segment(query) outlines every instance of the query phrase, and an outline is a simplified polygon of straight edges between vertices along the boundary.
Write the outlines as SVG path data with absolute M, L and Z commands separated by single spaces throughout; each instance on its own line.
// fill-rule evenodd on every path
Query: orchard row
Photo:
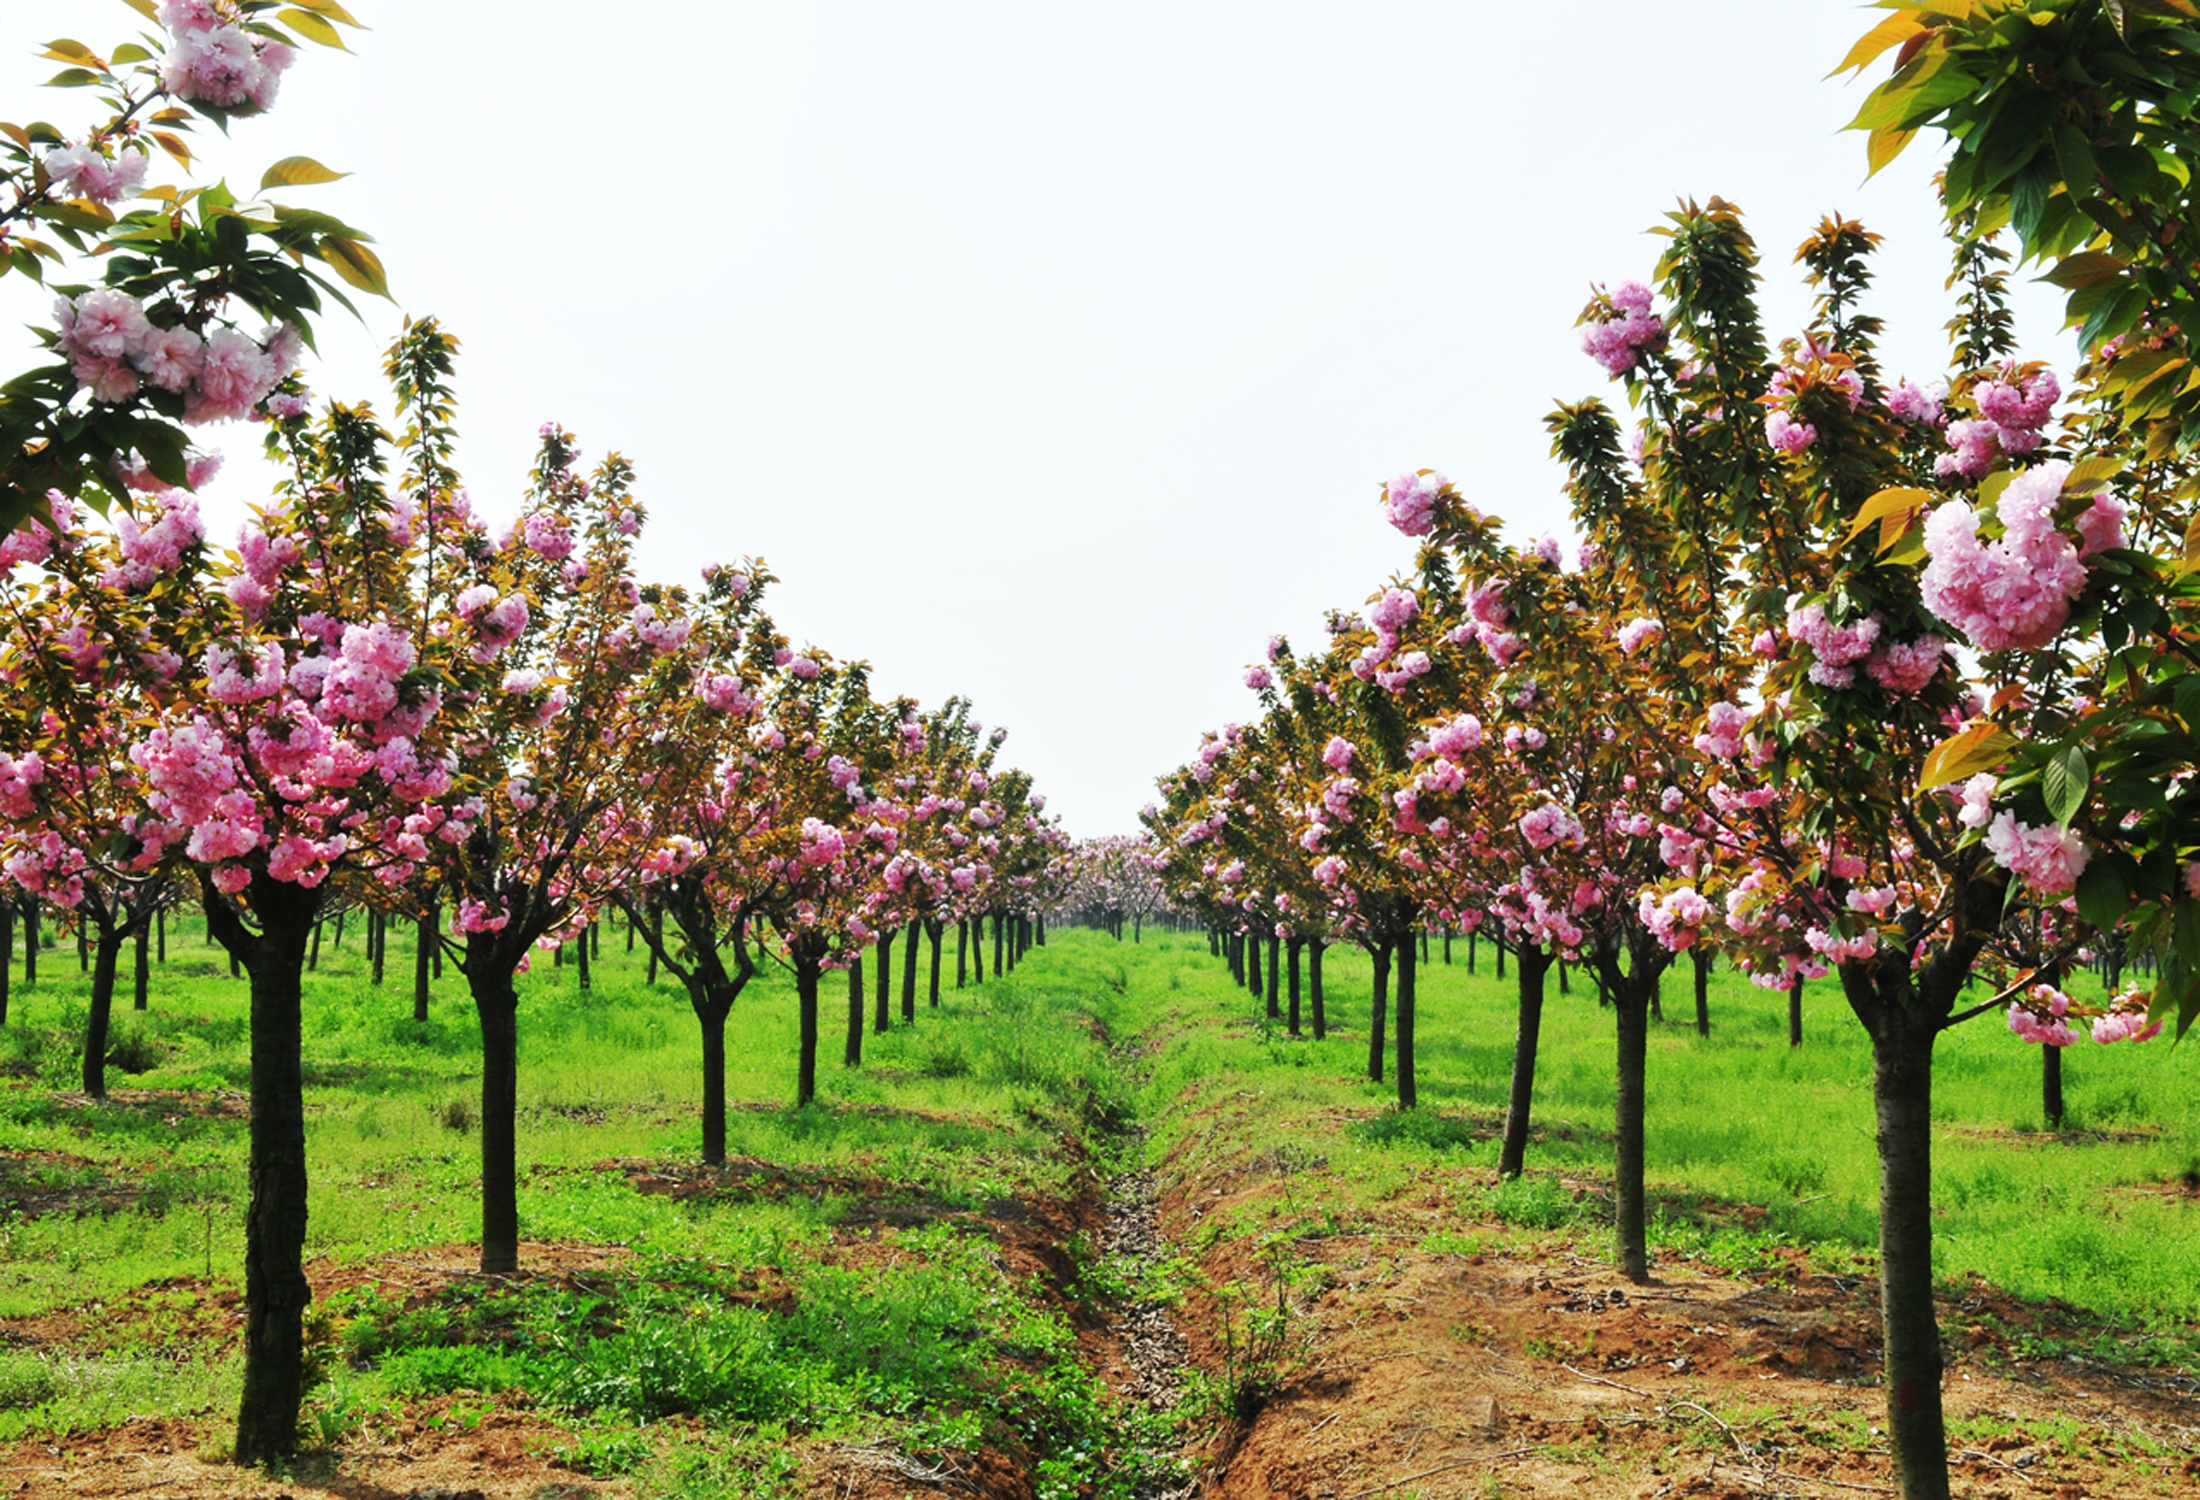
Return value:
M 1515 954 L 1522 1002 L 1502 1171 L 1521 1170 L 1544 978 L 1554 961 L 1585 966 L 1616 1020 L 1616 1259 L 1629 1276 L 1646 1279 L 1643 1101 L 1648 1014 L 1665 970 L 1715 951 L 1774 991 L 1832 976 L 1872 1040 L 1882 1182 L 1881 1280 L 1891 1442 L 1904 1496 L 1948 1493 L 1931 1265 L 1931 1059 L 1942 1030 L 1990 1014 L 2030 1044 L 2141 1040 L 2200 1011 L 2200 707 L 2193 527 L 2200 392 L 2187 337 L 2200 288 L 2171 244 L 2187 190 L 2178 120 L 2159 91 L 2195 69 L 2188 5 L 1896 7 L 1849 61 L 1900 47 L 1898 70 L 1864 108 L 1877 165 L 1926 123 L 1946 126 L 1954 148 L 1942 185 L 1960 307 L 1946 379 L 1914 382 L 1882 367 L 1867 299 L 1876 235 L 1829 216 L 1795 252 L 1814 299 L 1809 324 L 1775 345 L 1757 311 L 1758 249 L 1731 203 L 1683 204 L 1659 229 L 1666 247 L 1649 278 L 1598 289 L 1581 317 L 1583 351 L 1625 389 L 1623 410 L 1591 397 L 1547 418 L 1578 541 L 1510 545 L 1472 490 L 1425 469 L 1384 486 L 1382 514 L 1419 547 L 1413 561 L 1309 651 L 1276 636 L 1244 674 L 1260 712 L 1209 735 L 1147 810 L 1145 848 L 1095 854 L 1115 910 L 1145 909 L 1125 859 L 1142 859 L 1174 907 L 1255 944 L 1361 943 L 1378 966 L 1369 1074 L 1382 1077 L 1386 1019 L 1400 1107 L 1414 1107 L 1415 935 L 1432 923 L 1490 934 Z M 2006 230 L 2067 289 L 2085 355 L 2068 377 L 2018 356 L 2004 294 Z M 2152 987 L 2075 994 L 2067 976 L 2102 950 L 2148 953 Z M 2091 120 L 2090 136 L 2041 121 Z

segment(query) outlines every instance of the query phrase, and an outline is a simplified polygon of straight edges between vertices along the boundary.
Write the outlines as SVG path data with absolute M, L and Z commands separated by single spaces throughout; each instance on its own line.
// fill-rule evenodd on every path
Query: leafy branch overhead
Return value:
M 240 201 L 226 183 L 148 182 L 157 151 L 188 175 L 198 161 L 187 138 L 199 122 L 221 129 L 269 110 L 302 42 L 343 50 L 341 28 L 360 26 L 336 0 L 169 0 L 123 0 L 157 28 L 101 53 L 70 37 L 48 41 L 41 55 L 63 65 L 48 87 L 92 90 L 100 104 L 96 120 L 72 135 L 44 120 L 0 124 L 0 183 L 13 190 L 0 213 L 0 275 L 23 275 L 56 292 L 55 326 L 39 331 L 53 358 L 0 386 L 0 533 L 50 514 L 53 493 L 104 510 L 134 489 L 194 484 L 190 428 L 258 413 L 283 390 L 327 302 L 358 314 L 346 289 L 389 298 L 386 272 L 366 233 L 332 214 L 273 201 L 266 193 L 333 182 L 345 176 L 306 156 L 285 156 L 266 169 L 252 200 Z

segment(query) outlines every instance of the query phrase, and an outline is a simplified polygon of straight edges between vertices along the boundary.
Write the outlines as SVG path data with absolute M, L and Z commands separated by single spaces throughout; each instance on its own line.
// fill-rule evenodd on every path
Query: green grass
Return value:
M 1088 1481 L 1125 1493 L 1140 1470 L 1121 1450 L 1126 1417 L 1078 1360 L 1070 1327 L 1044 1287 L 1019 1283 L 1002 1268 L 992 1234 L 1087 1178 L 1064 1137 L 1097 1135 L 1128 1102 L 1079 999 L 1118 974 L 1036 954 L 1016 974 L 948 995 L 884 1036 L 868 1035 L 861 1069 L 839 1066 L 846 981 L 828 975 L 818 1104 L 792 1108 L 797 1014 L 789 978 L 770 970 L 744 993 L 728 1027 L 727 1168 L 699 1169 L 699 1031 L 683 994 L 608 936 L 589 991 L 541 956 L 522 982 L 519 1146 L 522 1237 L 629 1251 L 602 1296 L 580 1278 L 541 1280 L 505 1297 L 464 1281 L 407 1302 L 367 1284 L 323 1303 L 308 1334 L 328 1374 L 306 1413 L 306 1439 L 330 1446 L 436 1399 L 436 1422 L 462 1422 L 516 1393 L 569 1424 L 568 1462 L 589 1472 L 632 1474 L 644 1494 L 764 1496 L 791 1485 L 786 1432 L 840 1435 L 934 1451 L 988 1444 L 1019 1450 L 1065 1495 Z M 10 1433 L 104 1427 L 135 1410 L 218 1416 L 235 1401 L 235 1358 L 201 1359 L 188 1379 L 158 1373 L 227 1343 L 178 1331 L 188 1318 L 102 1317 L 103 1306 L 151 1308 L 181 1283 L 210 1305 L 241 1292 L 246 991 L 185 921 L 171 926 L 171 963 L 155 970 L 150 1011 L 121 1018 L 141 1073 L 110 1072 L 108 1105 L 73 1098 L 86 985 L 65 950 L 45 953 L 40 984 L 17 987 L 0 1041 L 0 1116 L 16 1149 L 0 1191 L 29 1210 L 0 1217 L 0 1317 L 79 1309 L 86 1348 L 7 1355 L 0 1376 Z M 409 943 L 394 943 L 385 986 L 371 984 L 356 924 L 308 978 L 304 1039 L 311 1190 L 308 1257 L 342 1267 L 477 1237 L 479 1027 L 455 971 L 435 985 L 430 1021 L 412 1021 Z M 720 1437 L 700 1448 L 657 1431 L 670 1415 L 698 1418 Z M 637 1192 L 629 1168 L 684 1185 L 680 1193 Z
M 1943 1035 L 1935 1053 L 1936 1272 L 1947 1279 L 1976 1274 L 2029 1299 L 2052 1297 L 2130 1323 L 2200 1318 L 2200 1241 L 2193 1203 L 2132 1189 L 2175 1181 L 2200 1158 L 2200 1098 L 2191 1058 L 2166 1044 L 2070 1049 L 2064 1069 L 2068 1114 L 2061 1135 L 2037 1134 L 2040 1059 L 1989 1014 Z M 1419 970 L 1417 1068 L 1421 1109 L 1403 1117 L 1394 1111 L 1394 1086 L 1364 1080 L 1371 965 L 1356 949 L 1329 949 L 1324 966 L 1330 1036 L 1323 1042 L 1285 1037 L 1196 937 L 1149 934 L 1154 955 L 1190 955 L 1192 968 L 1138 988 L 1157 997 L 1118 1024 L 1168 1035 L 1140 1105 L 1154 1120 L 1156 1157 L 1189 1140 L 1258 1172 L 1279 1139 L 1324 1158 L 1346 1197 L 1323 1210 L 1340 1222 L 1407 1189 L 1427 1170 L 1491 1169 L 1509 1080 L 1516 1002 L 1513 974 L 1499 983 L 1487 944 L 1469 976 L 1464 941 Z M 1647 1174 L 1658 1243 L 1740 1264 L 1777 1242 L 1820 1248 L 1831 1258 L 1870 1251 L 1876 1242 L 1877 1175 L 1868 1040 L 1829 981 L 1805 989 L 1804 1046 L 1788 1047 L 1784 999 L 1722 971 L 1711 980 L 1712 1037 L 1697 1037 L 1686 967 L 1666 976 L 1667 1022 L 1653 1025 L 1647 1068 Z M 1551 975 L 1539 1049 L 1530 1172 L 1610 1180 L 1613 1029 L 1584 974 L 1563 997 Z M 1755 1205 L 1751 1228 L 1717 1222 L 1725 1205 Z
M 564 1424 L 567 1460 L 585 1472 L 629 1475 L 645 1494 L 749 1496 L 791 1492 L 790 1442 L 819 1433 L 943 1453 L 986 1442 L 1023 1451 L 1042 1494 L 1106 1479 L 1120 1493 L 1170 1437 L 1104 1397 L 1048 1289 L 1006 1274 L 996 1244 L 1032 1203 L 1065 1198 L 1129 1157 L 1276 1191 L 1206 1215 L 1168 1267 L 1126 1268 L 1080 1241 L 1064 1247 L 1078 1287 L 1198 1304 L 1194 1256 L 1231 1236 L 1281 1257 L 1297 1237 L 1347 1237 L 1382 1227 L 1385 1205 L 1408 1197 L 1454 1216 L 1413 1242 L 1421 1252 L 1472 1257 L 1558 1239 L 1599 1254 L 1609 1215 L 1612 1031 L 1585 980 L 1547 1005 L 1527 1179 L 1497 1184 L 1494 1140 L 1508 1081 L 1515 1001 L 1482 948 L 1480 974 L 1435 962 L 1421 970 L 1419 1111 L 1396 1112 L 1390 1087 L 1363 1080 L 1369 964 L 1352 949 L 1328 953 L 1329 1040 L 1290 1038 L 1192 937 L 1151 932 L 1137 945 L 1070 931 L 1018 969 L 866 1042 L 863 1068 L 839 1066 L 845 980 L 828 976 L 818 1105 L 791 1108 L 796 1020 L 790 982 L 772 970 L 743 994 L 728 1028 L 728 1169 L 700 1172 L 698 1032 L 685 998 L 607 935 L 591 992 L 542 956 L 522 983 L 519 1140 L 523 1237 L 621 1249 L 619 1270 L 497 1287 L 462 1279 L 409 1297 L 373 1279 L 326 1304 L 316 1337 L 330 1376 L 308 1410 L 308 1435 L 333 1447 L 409 1409 L 461 1424 L 517 1392 Z M 219 1414 L 236 1399 L 233 1332 L 219 1304 L 241 1292 L 246 991 L 184 921 L 145 1011 L 119 1027 L 143 1073 L 111 1073 L 112 1104 L 73 1100 L 85 985 L 69 952 L 49 950 L 38 986 L 17 985 L 0 1039 L 0 1127 L 16 1155 L 0 1161 L 0 1239 L 0 1317 L 81 1311 L 80 1344 L 0 1355 L 0 1435 L 106 1426 L 131 1411 Z M 2066 1060 L 2069 1130 L 2035 1134 L 2039 1058 L 1986 1017 L 1942 1039 L 1936 1094 L 1936 1269 L 2096 1313 L 2100 1332 L 2035 1354 L 2189 1361 L 2200 1304 L 2200 1243 L 2191 1202 L 2131 1191 L 2192 1169 L 2200 1108 L 2187 1059 L 2164 1045 L 2080 1050 Z M 1867 1044 L 1829 983 L 1807 992 L 1804 1047 L 1788 1049 L 1782 1000 L 1720 974 L 1713 982 L 1714 1035 L 1695 1037 L 1684 971 L 1668 978 L 1671 1021 L 1652 1030 L 1647 1131 L 1654 1249 L 1769 1277 L 1800 1247 L 1820 1269 L 1868 1270 L 1877 1207 Z M 387 985 L 369 983 L 357 924 L 308 979 L 305 1045 L 312 1194 L 308 1254 L 337 1269 L 472 1241 L 478 1233 L 478 1027 L 457 974 L 437 983 L 429 1022 L 411 1020 L 409 941 L 393 943 Z M 1207 1288 L 1244 1317 L 1283 1298 L 1246 1388 L 1274 1379 L 1293 1349 L 1289 1305 L 1309 1267 L 1293 1261 L 1254 1286 Z M 704 1422 L 713 1442 L 697 1446 L 663 1425 L 672 1416 Z M 1365 1266 L 1406 1247 L 1378 1239 Z M 629 1170 L 676 1190 L 637 1191 Z

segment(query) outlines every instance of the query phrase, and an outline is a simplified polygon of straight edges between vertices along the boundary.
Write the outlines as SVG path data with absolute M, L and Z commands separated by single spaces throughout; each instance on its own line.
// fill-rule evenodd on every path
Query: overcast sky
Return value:
M 1122 831 L 1203 729 L 1256 710 L 1239 677 L 1272 630 L 1312 642 L 1327 607 L 1358 604 L 1411 556 L 1373 504 L 1386 476 L 1434 466 L 1525 538 L 1564 523 L 1542 418 L 1555 400 L 1610 393 L 1572 328 L 1594 280 L 1648 279 L 1660 242 L 1644 233 L 1684 196 L 1740 203 L 1765 255 L 1767 324 L 1777 340 L 1808 315 L 1790 253 L 1823 213 L 1839 211 L 1886 235 L 1878 293 L 1889 370 L 1935 377 L 1945 369 L 1945 267 L 1925 141 L 1867 185 L 1861 135 L 1842 131 L 1869 86 L 1825 77 L 1877 13 L 1828 0 L 1582 0 L 1564 7 L 1451 3 L 807 3 L 356 0 L 352 57 L 307 47 L 272 113 L 199 142 L 244 190 L 274 158 L 303 153 L 354 176 L 279 196 L 336 213 L 374 234 L 398 303 L 323 321 L 316 390 L 388 409 L 377 360 L 405 314 L 433 314 L 461 338 L 461 468 L 485 513 L 515 509 L 538 425 L 551 418 L 635 463 L 650 515 L 644 572 L 678 582 L 707 560 L 760 554 L 781 577 L 773 612 L 791 637 L 874 662 L 880 692 L 970 697 L 1079 837 Z M 82 130 L 90 97 L 34 87 L 56 69 L 31 46 L 65 34 L 104 52 L 142 28 L 120 0 L 16 3 L 6 116 Z M 207 496 L 221 541 L 268 485 L 251 428 L 205 429 L 231 465 Z M 2027 356 L 2071 359 L 2052 297 L 2028 286 L 2020 301 Z M 0 307 L 17 325 L 45 315 L 20 278 L 3 280 Z

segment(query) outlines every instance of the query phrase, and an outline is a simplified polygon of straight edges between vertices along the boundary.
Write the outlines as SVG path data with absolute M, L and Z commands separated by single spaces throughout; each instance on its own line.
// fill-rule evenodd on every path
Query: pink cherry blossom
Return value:
M 2002 492 L 1996 511 L 2005 535 L 1990 543 L 1981 543 L 1976 534 L 1979 517 L 1960 500 L 1936 507 L 1927 517 L 1924 542 L 1930 560 L 1920 579 L 1924 604 L 1980 650 L 2037 649 L 2046 645 L 2067 621 L 2072 603 L 2085 586 L 2086 570 L 2070 540 L 2054 528 L 2054 512 L 2070 465 L 2055 459 L 2011 480 Z

